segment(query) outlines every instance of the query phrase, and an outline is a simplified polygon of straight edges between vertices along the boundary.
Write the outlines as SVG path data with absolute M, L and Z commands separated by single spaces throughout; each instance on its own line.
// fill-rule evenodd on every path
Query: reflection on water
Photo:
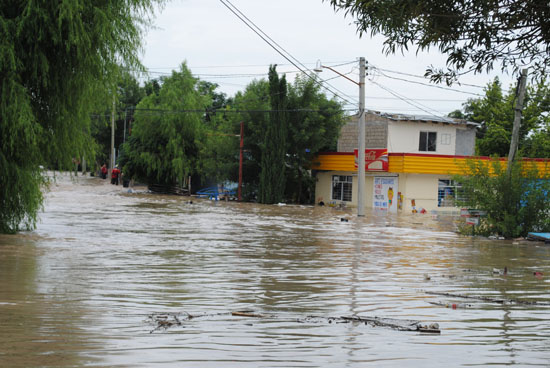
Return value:
M 190 205 L 187 198 L 132 193 L 96 178 L 79 178 L 76 182 L 62 176 L 49 194 L 36 232 L 0 237 L 0 363 L 10 367 L 71 367 L 75 366 L 138 367 L 289 367 L 438 366 L 534 365 L 547 366 L 550 355 L 550 307 L 542 305 L 501 304 L 475 300 L 456 299 L 425 293 L 434 292 L 549 302 L 550 247 L 525 241 L 494 241 L 454 235 L 451 219 L 420 215 L 378 216 L 373 213 L 359 219 L 351 212 L 319 207 L 293 206 L 274 206 L 194 200 Z M 442 335 L 427 335 L 356 324 L 298 323 L 296 319 L 310 315 L 337 316 L 353 314 L 439 322 Z M 154 334 L 146 316 L 152 313 L 220 313 L 236 310 L 251 310 L 279 317 L 268 319 L 237 318 L 226 315 L 211 319 L 196 319 Z M 472 307 L 453 309 L 431 303 L 468 303 Z M 492 273 L 494 268 L 501 269 L 507 266 L 510 272 L 505 276 Z M 540 279 L 532 275 L 536 269 L 546 274 Z M 350 216 L 350 222 L 340 222 L 342 216 Z

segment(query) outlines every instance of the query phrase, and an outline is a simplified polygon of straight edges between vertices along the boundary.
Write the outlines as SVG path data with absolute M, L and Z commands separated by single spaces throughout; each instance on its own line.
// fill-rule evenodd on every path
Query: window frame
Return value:
M 437 204 L 438 208 L 445 207 L 456 207 L 456 201 L 462 197 L 462 184 L 452 179 L 442 178 L 438 178 L 438 183 Z M 444 185 L 442 185 L 442 182 L 446 182 Z
M 353 176 L 347 175 L 332 175 L 331 186 L 331 200 L 335 201 L 352 202 L 353 180 Z M 337 188 L 338 186 L 338 190 L 334 190 Z
M 437 150 L 437 132 L 435 131 L 420 131 L 419 140 L 419 151 L 422 152 L 436 152 Z

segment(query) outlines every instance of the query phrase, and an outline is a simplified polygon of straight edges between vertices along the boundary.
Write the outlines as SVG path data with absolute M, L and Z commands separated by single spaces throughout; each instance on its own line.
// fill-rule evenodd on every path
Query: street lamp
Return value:
M 358 145 L 358 184 L 357 207 L 357 216 L 364 216 L 365 212 L 364 196 L 365 186 L 365 76 L 366 62 L 364 57 L 359 57 L 359 72 L 360 78 L 358 83 L 352 79 L 328 66 L 321 65 L 319 60 L 314 70 L 316 72 L 322 72 L 323 68 L 328 69 L 345 78 L 359 86 L 359 119 L 358 126 L 359 124 Z

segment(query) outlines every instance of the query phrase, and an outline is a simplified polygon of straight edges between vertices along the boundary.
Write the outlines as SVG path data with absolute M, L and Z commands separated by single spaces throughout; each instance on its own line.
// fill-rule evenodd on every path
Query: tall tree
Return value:
M 320 151 L 336 149 L 336 145 L 340 128 L 343 124 L 345 119 L 341 104 L 334 100 L 329 100 L 311 79 L 304 77 L 298 77 L 293 84 L 287 84 L 287 95 L 286 114 L 288 123 L 286 130 L 286 151 L 283 158 L 285 165 L 285 179 L 283 199 L 285 202 L 304 203 L 310 203 L 313 199 L 315 180 L 309 168 L 313 157 Z M 273 94 L 280 95 L 279 91 L 271 91 L 269 82 L 265 80 L 257 80 L 250 83 L 243 92 L 238 92 L 230 105 L 231 110 L 237 110 L 235 114 L 228 114 L 229 118 L 233 120 L 234 133 L 238 133 L 238 125 L 239 121 L 244 121 L 244 144 L 245 150 L 243 167 L 244 197 L 253 200 L 259 192 L 259 181 L 263 167 L 262 158 L 267 147 L 264 143 L 267 131 L 271 123 L 271 114 L 264 111 L 272 111 Z
M 128 137 L 129 130 L 135 109 L 138 104 L 145 95 L 145 88 L 140 86 L 135 77 L 127 71 L 123 71 L 117 83 L 116 93 L 115 98 L 116 102 L 115 131 L 115 148 L 118 156 L 123 143 Z M 96 155 L 96 160 L 100 165 L 108 162 L 110 156 L 111 136 L 111 119 L 113 95 L 102 95 L 103 98 L 98 102 L 97 107 L 92 115 L 91 133 L 97 146 Z
M 330 100 L 320 91 L 320 87 L 312 79 L 304 77 L 297 77 L 294 83 L 289 90 L 288 104 L 289 116 L 286 163 L 287 178 L 286 183 L 286 200 L 298 203 L 309 203 L 313 201 L 315 180 L 310 174 L 309 167 L 315 155 L 321 151 L 336 151 L 337 142 L 340 129 L 345 119 L 341 104 L 334 100 Z
M 504 69 L 509 67 L 516 70 L 528 65 L 532 67 L 535 74 L 542 76 L 547 73 L 550 62 L 550 27 L 548 21 L 550 17 L 550 5 L 549 1 L 533 0 L 457 0 L 453 1 L 437 0 L 382 0 L 374 1 L 352 0 L 323 0 L 328 2 L 337 10 L 342 10 L 356 19 L 357 28 L 360 33 L 381 34 L 385 37 L 385 52 L 394 53 L 416 45 L 421 51 L 436 47 L 447 56 L 447 70 L 431 67 L 426 71 L 435 81 L 444 79 L 450 84 L 461 72 L 480 72 L 493 69 L 497 63 Z
M 243 92 L 239 92 L 235 95 L 231 109 L 237 112 L 230 115 L 234 123 L 234 132 L 238 134 L 237 123 L 244 121 L 244 144 L 245 150 L 243 164 L 243 197 L 246 200 L 257 200 L 261 167 L 262 147 L 264 141 L 265 131 L 269 118 L 265 111 L 270 110 L 269 91 L 269 83 L 264 79 L 260 80 L 255 80 L 248 84 Z
M 105 2 L 85 1 L 51 1 L 47 0 L 29 1 L 6 0 L 0 3 L 0 143 L 0 232 L 15 232 L 22 227 L 30 228 L 35 225 L 37 212 L 41 206 L 42 200 L 41 188 L 45 181 L 40 168 L 41 164 L 69 166 L 72 158 L 81 156 L 86 151 L 91 157 L 89 124 L 93 98 L 104 91 L 112 89 L 120 64 L 133 67 L 139 66 L 138 57 L 142 36 L 148 21 L 147 14 L 153 10 L 155 4 L 164 0 L 126 0 Z
M 509 149 L 514 116 L 515 99 L 516 95 L 515 88 L 511 87 L 505 93 L 497 77 L 485 89 L 485 97 L 474 99 L 469 99 L 463 106 L 465 112 L 460 112 L 468 120 L 480 123 L 480 128 L 477 135 L 476 145 L 477 153 L 484 156 L 496 155 L 502 157 L 506 157 Z M 519 146 L 520 154 L 529 157 L 550 157 L 550 152 L 544 148 L 550 145 L 550 135 L 546 134 L 548 125 L 550 121 L 550 89 L 544 81 L 537 84 L 528 86 L 524 106 L 519 138 Z M 458 112 L 453 112 L 455 116 Z
M 200 163 L 199 151 L 206 134 L 202 119 L 202 113 L 194 110 L 204 111 L 210 102 L 210 97 L 206 95 L 201 95 L 198 90 L 198 80 L 194 78 L 186 65 L 182 64 L 179 71 L 173 71 L 171 76 L 163 78 L 158 94 L 154 93 L 146 97 L 138 104 L 135 114 L 135 120 L 132 131 L 132 136 L 124 147 L 124 156 L 121 163 L 125 174 L 144 181 L 150 184 L 175 185 L 181 185 L 188 176 L 197 173 Z
M 269 116 L 269 121 L 265 131 L 265 137 L 262 150 L 259 192 L 259 202 L 268 204 L 277 203 L 283 200 L 285 185 L 285 157 L 287 150 L 287 88 L 286 77 L 279 78 L 278 74 L 276 70 L 276 65 L 271 65 L 269 71 L 269 94 L 271 110 Z

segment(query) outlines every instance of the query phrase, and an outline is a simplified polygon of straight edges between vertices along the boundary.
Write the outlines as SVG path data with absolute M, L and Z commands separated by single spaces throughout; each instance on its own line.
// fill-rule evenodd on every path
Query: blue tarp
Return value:
M 221 196 L 226 196 L 233 197 L 236 195 L 236 191 L 237 190 L 224 187 L 213 186 L 211 187 L 205 188 L 200 190 L 196 192 L 197 197 L 208 197 L 209 199 L 213 199 L 218 200 L 220 195 Z
M 529 232 L 528 234 L 528 238 L 531 239 L 545 241 L 550 241 L 550 233 L 543 233 Z

